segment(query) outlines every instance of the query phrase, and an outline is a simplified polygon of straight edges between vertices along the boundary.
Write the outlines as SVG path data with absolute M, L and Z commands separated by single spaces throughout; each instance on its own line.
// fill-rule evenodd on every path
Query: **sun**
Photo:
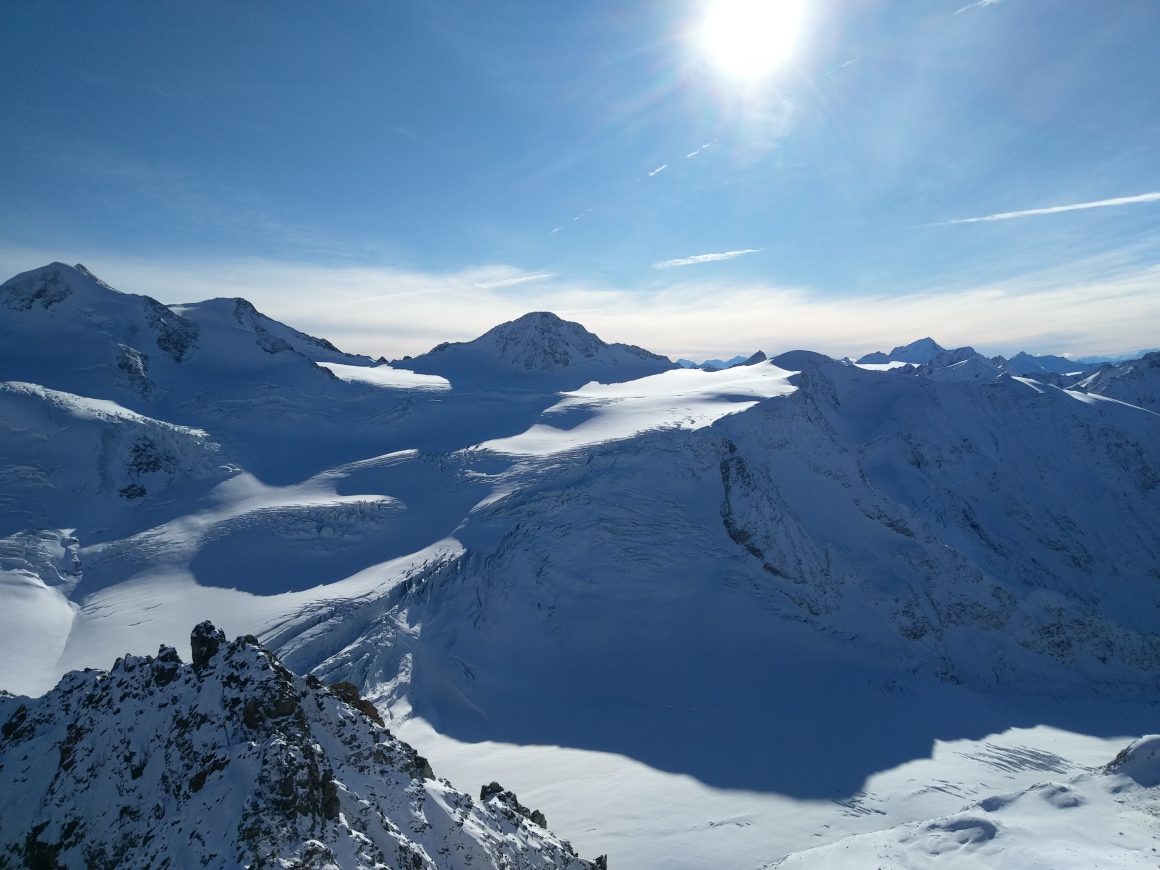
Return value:
M 799 41 L 804 15 L 804 0 L 709 0 L 695 35 L 698 48 L 715 68 L 725 76 L 747 83 L 756 83 L 770 75 L 790 59 Z

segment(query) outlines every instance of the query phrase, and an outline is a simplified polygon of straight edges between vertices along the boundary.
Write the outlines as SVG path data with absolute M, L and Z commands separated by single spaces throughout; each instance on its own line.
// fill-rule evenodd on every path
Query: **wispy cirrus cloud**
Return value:
M 935 225 L 948 225 L 1003 221 L 1026 217 L 1048 215 L 1081 210 L 1145 203 L 1160 202 L 1160 192 L 1153 192 L 1144 194 L 1056 206 L 998 213 L 984 216 L 949 220 Z
M 474 286 L 483 289 L 491 289 L 515 286 L 521 284 L 545 280 L 554 276 L 554 273 L 548 272 L 521 275 L 479 282 L 474 282 Z
M 701 254 L 688 257 L 654 262 L 653 267 L 657 269 L 663 269 L 730 260 L 747 254 L 758 253 L 762 249 L 740 249 L 729 251 Z
M 999 0 L 977 0 L 958 9 L 954 12 L 954 15 L 960 15 L 976 9 L 983 8 L 989 6 L 995 5 L 1001 1 Z

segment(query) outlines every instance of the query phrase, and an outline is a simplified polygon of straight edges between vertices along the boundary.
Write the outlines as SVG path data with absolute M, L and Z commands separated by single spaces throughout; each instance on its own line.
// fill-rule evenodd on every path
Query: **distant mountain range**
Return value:
M 41 699 L 0 696 L 0 864 L 246 864 L 254 854 L 307 866 L 585 866 L 502 787 L 477 801 L 422 773 L 412 751 L 366 718 L 373 712 L 454 778 L 502 758 L 508 766 L 479 778 L 508 784 L 591 855 L 608 852 L 613 867 L 766 866 L 827 843 L 800 866 L 823 866 L 849 844 L 857 867 L 914 835 L 973 860 L 1002 852 L 1011 867 L 1037 837 L 1005 836 L 1003 794 L 1017 810 L 1049 799 L 1034 789 L 1055 771 L 1103 824 L 1138 833 L 1135 810 L 1079 776 L 1155 720 L 1160 643 L 1160 354 L 1078 370 L 1063 357 L 1018 354 L 1007 360 L 922 340 L 849 362 L 804 349 L 686 366 L 540 311 L 392 364 L 351 354 L 263 315 L 241 298 L 175 305 L 116 291 L 84 269 L 55 263 L 0 284 L 0 689 Z M 241 639 L 229 645 L 210 627 L 152 658 L 143 658 L 206 619 Z M 1049 760 L 1061 732 L 1104 743 Z M 1111 834 L 1098 847 L 1116 859 L 1141 853 Z M 1080 853 L 1053 850 L 1054 866 L 1084 866 Z M 953 746 L 952 761 L 934 763 L 932 746 Z M 1022 750 L 1011 729 L 1036 730 Z

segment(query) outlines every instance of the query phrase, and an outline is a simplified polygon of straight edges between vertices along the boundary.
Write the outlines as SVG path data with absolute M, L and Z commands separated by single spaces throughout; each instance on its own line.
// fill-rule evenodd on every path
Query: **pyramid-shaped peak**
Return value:
M 530 313 L 495 327 L 468 345 L 477 344 L 498 362 L 528 371 L 538 371 L 564 368 L 593 359 L 611 347 L 580 324 L 564 320 L 554 313 L 541 311 Z
M 891 362 L 903 362 L 917 364 L 925 364 L 930 362 L 933 358 L 946 349 L 928 336 L 917 340 L 905 345 L 895 347 L 889 354 L 878 352 L 867 354 L 857 360 L 858 363 L 864 363 L 881 364 Z
M 397 364 L 418 372 L 439 375 L 462 381 L 477 381 L 492 376 L 521 376 L 586 372 L 576 386 L 590 379 L 603 377 L 625 379 L 663 371 L 675 365 L 667 358 L 631 345 L 605 342 L 581 324 L 566 320 L 551 312 L 536 311 L 498 325 L 472 341 L 440 344 L 426 354 Z
M 28 310 L 34 308 L 49 309 L 75 294 L 81 299 L 108 298 L 109 293 L 121 297 L 127 296 L 100 279 L 82 264 L 74 266 L 58 261 L 18 274 L 0 285 L 0 305 L 14 310 Z
M 903 346 L 895 347 L 891 353 L 891 356 L 900 359 L 903 354 L 915 355 L 922 354 L 929 354 L 931 355 L 938 354 L 946 349 L 940 345 L 932 338 L 928 336 L 919 339 Z M 917 362 L 919 360 L 902 360 L 903 361 Z M 930 361 L 928 360 L 921 360 L 924 362 Z
M 552 312 L 538 311 L 528 313 L 510 321 L 497 325 L 483 335 L 481 339 L 494 334 L 534 336 L 548 334 L 583 336 L 603 345 L 601 340 L 579 323 L 566 320 Z

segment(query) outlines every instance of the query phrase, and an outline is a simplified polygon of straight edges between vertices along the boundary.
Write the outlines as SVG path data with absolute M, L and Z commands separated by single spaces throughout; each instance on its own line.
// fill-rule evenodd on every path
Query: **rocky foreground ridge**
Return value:
M 183 663 L 172 647 L 162 647 L 156 657 L 122 656 L 109 671 L 87 670 L 67 674 L 55 689 L 37 699 L 0 694 L 0 867 L 146 867 L 424 868 L 558 868 L 596 870 L 607 864 L 579 859 L 569 844 L 544 828 L 544 815 L 526 808 L 493 782 L 477 800 L 435 777 L 426 760 L 384 728 L 377 713 L 349 684 L 328 687 L 314 677 L 298 678 L 251 635 L 230 641 L 209 622 L 202 622 L 191 634 L 192 663 Z

